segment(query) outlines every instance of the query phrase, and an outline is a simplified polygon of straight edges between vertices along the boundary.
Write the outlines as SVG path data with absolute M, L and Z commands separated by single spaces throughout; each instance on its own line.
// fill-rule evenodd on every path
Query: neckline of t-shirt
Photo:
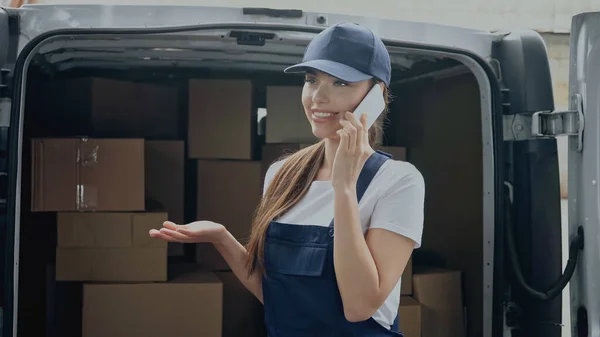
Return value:
M 320 187 L 329 187 L 333 186 L 330 184 L 332 183 L 331 180 L 313 180 L 313 183 L 312 181 L 311 186 Z

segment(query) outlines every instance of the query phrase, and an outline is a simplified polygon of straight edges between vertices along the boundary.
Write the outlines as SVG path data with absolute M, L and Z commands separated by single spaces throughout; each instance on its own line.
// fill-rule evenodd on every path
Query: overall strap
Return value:
M 393 323 L 391 327 L 391 330 L 394 331 L 399 332 L 399 314 L 397 314 L 395 319 L 394 319 Z
M 358 178 L 356 187 L 357 193 L 357 199 L 359 203 L 368 187 L 377 173 L 381 167 L 387 160 L 391 158 L 391 155 L 378 150 L 370 156 L 365 163 L 362 169 Z M 328 227 L 331 227 L 330 234 L 333 235 L 333 229 L 334 221 L 333 219 Z
M 371 155 L 366 162 L 363 167 L 357 181 L 357 197 L 359 203 L 368 187 L 372 181 L 374 177 L 380 168 L 391 156 L 383 152 L 377 151 Z

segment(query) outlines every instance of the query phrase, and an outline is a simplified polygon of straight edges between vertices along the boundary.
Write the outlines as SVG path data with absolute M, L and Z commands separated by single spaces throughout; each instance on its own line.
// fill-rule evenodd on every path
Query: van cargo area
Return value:
M 252 215 L 260 199 L 264 171 L 277 157 L 316 142 L 300 102 L 303 77 L 283 74 L 282 68 L 300 60 L 310 33 L 260 32 L 258 42 L 238 38 L 243 32 L 201 31 L 166 35 L 83 35 L 50 39 L 41 44 L 26 71 L 23 141 L 18 320 L 20 336 L 146 337 L 155 336 L 265 336 L 261 304 L 242 287 L 213 248 L 205 244 L 167 245 L 148 237 L 148 229 L 160 227 L 165 218 L 180 223 L 206 219 L 222 223 L 243 243 L 249 235 Z M 483 277 L 492 262 L 485 258 L 484 231 L 493 231 L 493 222 L 484 220 L 484 165 L 482 125 L 482 101 L 482 91 L 475 72 L 449 53 L 390 45 L 393 67 L 391 91 L 393 96 L 381 149 L 414 164 L 423 174 L 426 185 L 426 210 L 422 248 L 416 250 L 403 276 L 399 327 L 406 337 L 483 336 L 483 312 L 491 310 L 490 286 Z

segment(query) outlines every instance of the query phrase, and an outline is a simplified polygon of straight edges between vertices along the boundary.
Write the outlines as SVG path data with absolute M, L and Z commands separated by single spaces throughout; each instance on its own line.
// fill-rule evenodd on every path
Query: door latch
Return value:
M 531 127 L 533 137 L 554 137 L 563 135 L 570 136 L 576 136 L 578 140 L 577 147 L 577 151 L 581 152 L 583 148 L 583 133 L 584 127 L 583 100 L 581 94 L 575 94 L 572 98 L 572 102 L 575 109 L 573 110 L 548 112 L 544 111 L 537 112 L 532 115 Z

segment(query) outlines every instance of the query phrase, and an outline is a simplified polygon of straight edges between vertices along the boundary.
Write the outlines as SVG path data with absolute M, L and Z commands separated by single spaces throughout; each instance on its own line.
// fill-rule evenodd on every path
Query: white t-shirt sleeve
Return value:
M 277 161 L 270 165 L 265 174 L 265 177 L 263 187 L 263 196 L 264 196 L 268 187 L 269 186 L 278 170 L 280 169 L 284 162 L 284 160 L 279 160 L 281 161 Z
M 376 203 L 373 213 L 371 217 L 370 228 L 379 228 L 388 230 L 399 234 L 409 238 L 415 241 L 415 248 L 419 248 L 421 245 L 424 217 L 424 206 L 425 188 L 423 176 L 414 165 L 406 162 L 396 161 L 390 169 L 394 172 L 390 172 L 390 188 L 386 190 Z

